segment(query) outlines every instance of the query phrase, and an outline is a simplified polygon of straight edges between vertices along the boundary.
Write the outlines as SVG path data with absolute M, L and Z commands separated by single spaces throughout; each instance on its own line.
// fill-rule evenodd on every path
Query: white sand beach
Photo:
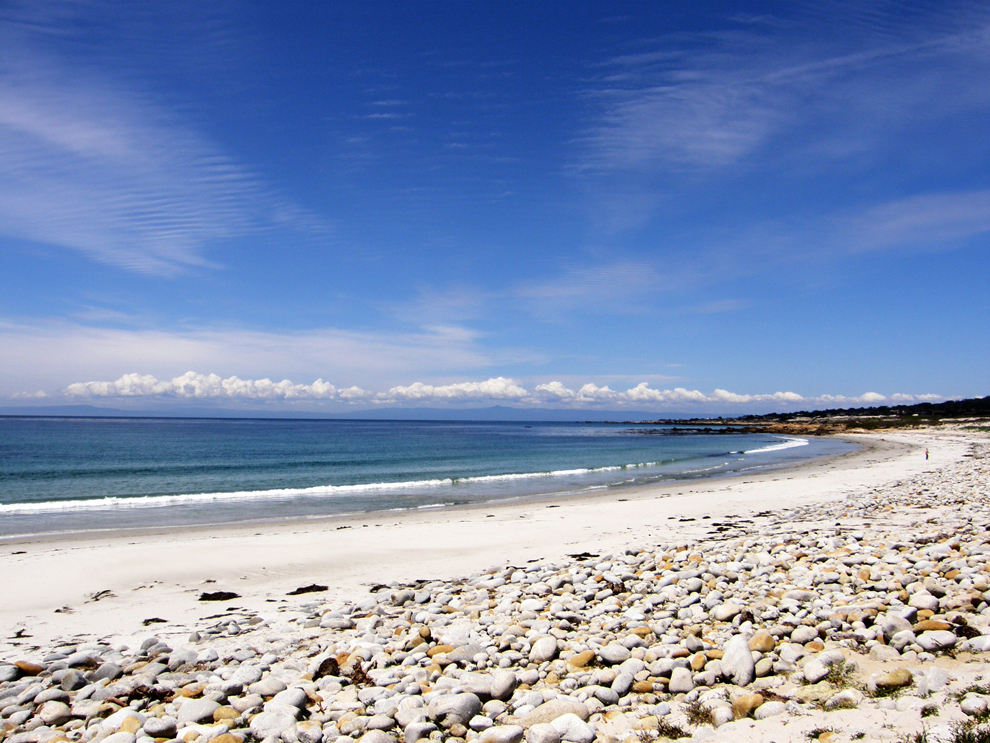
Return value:
M 71 535 L 0 541 L 0 562 L 5 598 L 0 604 L 0 653 L 10 649 L 2 644 L 18 629 L 28 627 L 39 645 L 66 636 L 126 637 L 143 632 L 142 620 L 153 617 L 167 618 L 170 626 L 183 627 L 212 612 L 196 599 L 203 590 L 231 590 L 241 595 L 237 605 L 263 610 L 267 598 L 283 598 L 288 591 L 313 582 L 329 586 L 331 598 L 343 600 L 364 593 L 371 584 L 427 578 L 447 579 L 506 564 L 521 565 L 538 558 L 557 559 L 574 552 L 617 552 L 634 545 L 695 541 L 709 530 L 703 518 L 750 517 L 757 513 L 835 500 L 956 461 L 966 452 L 966 438 L 944 432 L 850 436 L 863 447 L 851 454 L 746 476 L 672 483 L 646 488 L 597 491 L 588 495 L 468 507 L 231 526 Z M 94 602 L 90 597 L 105 590 L 114 595 Z

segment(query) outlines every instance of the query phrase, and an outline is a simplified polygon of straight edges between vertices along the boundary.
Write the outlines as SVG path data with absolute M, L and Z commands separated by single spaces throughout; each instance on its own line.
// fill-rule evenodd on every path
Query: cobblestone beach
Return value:
M 307 599 L 290 605 L 269 599 L 271 610 L 244 608 L 239 596 L 203 586 L 199 598 L 216 610 L 193 627 L 178 628 L 149 616 L 131 644 L 72 637 L 39 648 L 23 642 L 0 654 L 0 729 L 6 743 L 92 742 L 281 743 L 412 743 L 420 739 L 493 743 L 628 742 L 684 738 L 713 741 L 900 740 L 926 730 L 929 740 L 950 740 L 963 726 L 981 723 L 990 705 L 990 441 L 984 434 L 966 433 L 966 453 L 943 467 L 830 500 L 766 512 L 691 518 L 692 538 L 658 543 L 635 542 L 609 552 L 576 551 L 564 558 L 500 565 L 452 580 L 391 581 L 384 575 L 362 595 L 332 598 L 318 575 L 292 593 Z

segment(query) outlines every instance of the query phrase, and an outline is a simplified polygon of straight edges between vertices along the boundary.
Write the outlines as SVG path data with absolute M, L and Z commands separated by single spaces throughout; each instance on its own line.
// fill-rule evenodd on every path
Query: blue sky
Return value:
M 990 10 L 985 3 L 400 3 L 114 3 L 110 2 L 0 2 L 0 400 L 12 405 L 80 403 L 167 410 L 171 407 L 344 411 L 369 407 L 504 405 L 730 413 L 985 395 L 990 363 Z

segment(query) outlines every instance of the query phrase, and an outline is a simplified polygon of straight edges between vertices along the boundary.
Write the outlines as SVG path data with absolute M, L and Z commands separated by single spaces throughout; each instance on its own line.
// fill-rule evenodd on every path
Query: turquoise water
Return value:
M 600 424 L 288 420 L 0 418 L 0 535 L 104 529 L 212 524 L 444 506 L 531 496 L 570 493 L 675 479 L 719 476 L 852 450 L 855 446 L 840 441 L 759 434 L 735 435 L 676 434 L 670 427 Z

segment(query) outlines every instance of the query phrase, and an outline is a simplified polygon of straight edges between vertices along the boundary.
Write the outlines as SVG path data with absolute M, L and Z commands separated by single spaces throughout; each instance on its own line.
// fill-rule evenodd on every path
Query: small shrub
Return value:
M 687 718 L 688 723 L 695 726 L 711 724 L 711 714 L 709 709 L 704 706 L 701 702 L 697 700 L 684 706 L 684 712 Z
M 817 741 L 822 734 L 829 733 L 834 733 L 835 729 L 828 727 L 816 727 L 806 733 L 806 738 L 810 741 Z
M 939 712 L 938 706 L 934 705 L 926 705 L 921 708 L 920 712 L 920 716 L 923 718 L 937 716 Z
M 682 728 L 667 721 L 665 717 L 659 719 L 657 731 L 659 737 L 674 740 L 691 737 L 692 734 L 686 731 Z

